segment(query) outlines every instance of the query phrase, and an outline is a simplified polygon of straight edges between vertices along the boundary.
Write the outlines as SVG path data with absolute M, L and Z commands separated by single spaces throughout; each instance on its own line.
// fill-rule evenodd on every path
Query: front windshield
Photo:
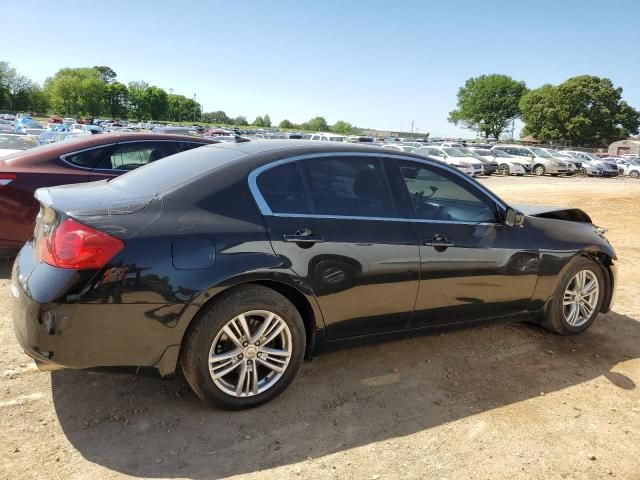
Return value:
M 37 141 L 31 137 L 15 135 L 0 135 L 0 149 L 19 150 L 25 150 L 34 147 L 38 145 Z
M 454 157 L 464 157 L 469 156 L 465 154 L 465 153 L 458 149 L 449 147 L 450 148 L 443 148 L 443 149 L 449 156 Z
M 587 156 L 590 160 L 600 161 L 601 159 L 595 155 L 590 153 L 584 152 L 583 151 L 583 155 Z
M 541 149 L 533 149 L 533 153 L 534 152 L 536 156 L 544 158 L 551 158 L 552 156 L 552 155 L 545 151 Z
M 344 141 L 344 137 L 329 137 L 329 140 L 335 142 L 342 142 Z

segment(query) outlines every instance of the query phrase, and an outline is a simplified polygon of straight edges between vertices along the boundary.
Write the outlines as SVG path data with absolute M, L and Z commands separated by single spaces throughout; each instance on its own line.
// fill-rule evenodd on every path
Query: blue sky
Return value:
M 640 0 L 617 1 L 567 0 L 524 2 L 510 1 L 313 1 L 301 0 L 225 2 L 203 1 L 132 1 L 112 0 L 81 3 L 62 0 L 32 3 L 0 0 L 2 42 L 0 58 L 40 83 L 61 67 L 109 65 L 117 72 L 119 81 L 142 80 L 190 97 L 195 93 L 206 111 L 222 109 L 232 116 L 243 115 L 250 119 L 268 113 L 276 123 L 285 118 L 298 123 L 320 114 L 331 123 L 343 119 L 359 126 L 393 130 L 409 130 L 413 119 L 418 130 L 446 136 L 471 135 L 447 122 L 447 113 L 455 107 L 457 90 L 468 77 L 500 72 L 526 82 L 531 89 L 546 83 L 559 83 L 573 75 L 590 74 L 608 77 L 624 89 L 623 98 L 640 109 Z

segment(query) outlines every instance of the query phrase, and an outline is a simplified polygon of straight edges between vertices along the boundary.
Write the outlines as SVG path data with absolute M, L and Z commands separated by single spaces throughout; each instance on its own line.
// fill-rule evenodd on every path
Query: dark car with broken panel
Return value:
M 16 335 L 23 348 L 43 369 L 134 365 L 155 368 L 164 376 L 181 368 L 192 389 L 206 402 L 229 408 L 251 407 L 272 399 L 292 382 L 303 360 L 330 346 L 401 335 L 416 335 L 435 328 L 509 318 L 534 321 L 559 334 L 576 334 L 588 328 L 600 313 L 610 310 L 615 284 L 615 252 L 600 230 L 582 210 L 509 205 L 475 180 L 434 159 L 367 146 L 289 140 L 214 145 L 183 152 L 108 181 L 42 189 L 35 194 L 41 205 L 33 239 L 26 244 L 15 262 L 12 278 L 13 314 Z

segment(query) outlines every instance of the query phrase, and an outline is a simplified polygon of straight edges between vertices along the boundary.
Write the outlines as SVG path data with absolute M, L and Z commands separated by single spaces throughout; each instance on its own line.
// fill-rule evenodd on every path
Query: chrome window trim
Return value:
M 421 223 L 441 223 L 475 225 L 502 225 L 498 222 L 472 222 L 419 219 L 408 217 L 377 217 L 330 215 L 282 213 L 274 213 L 271 209 L 257 186 L 257 179 L 259 175 L 266 171 L 279 166 L 303 160 L 340 156 L 387 158 L 421 163 L 454 174 L 469 184 L 469 177 L 455 168 L 442 165 L 428 159 L 422 159 L 395 154 L 337 151 L 335 152 L 319 153 L 300 155 L 281 159 L 261 166 L 251 171 L 248 177 L 249 188 L 259 209 L 263 216 L 305 218 L 341 219 L 381 221 L 409 221 Z M 477 188 L 497 205 L 506 211 L 508 207 L 489 190 L 481 184 L 472 185 Z
M 143 140 L 129 140 L 99 145 L 67 153 L 59 157 L 60 160 L 68 166 L 83 170 L 99 172 L 128 172 L 132 170 L 114 169 L 100 169 L 80 166 L 66 159 L 66 157 L 101 148 L 109 147 L 113 147 L 117 145 L 134 143 L 155 142 L 153 143 L 162 142 L 169 142 L 184 143 L 184 140 L 173 140 L 161 139 L 157 140 L 153 139 L 145 139 Z M 209 143 L 203 143 L 200 145 L 209 145 Z

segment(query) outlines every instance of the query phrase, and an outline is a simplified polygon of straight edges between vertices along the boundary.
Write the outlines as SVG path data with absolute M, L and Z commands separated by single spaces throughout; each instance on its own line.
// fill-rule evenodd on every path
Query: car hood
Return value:
M 592 221 L 588 214 L 582 210 L 577 208 L 565 207 L 543 206 L 539 205 L 520 204 L 511 206 L 525 215 L 525 216 L 529 216 L 561 220 L 588 223 L 592 223 Z

